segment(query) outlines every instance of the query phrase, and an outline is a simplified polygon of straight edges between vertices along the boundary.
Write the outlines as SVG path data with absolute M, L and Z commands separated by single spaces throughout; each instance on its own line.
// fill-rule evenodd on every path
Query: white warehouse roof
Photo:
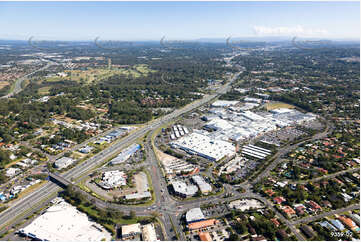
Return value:
M 153 224 L 147 224 L 142 227 L 142 231 L 143 241 L 160 241 L 157 238 L 156 232 Z
M 74 207 L 66 202 L 62 199 L 58 199 L 59 203 L 54 205 L 47 209 L 45 213 L 36 218 L 33 222 L 20 231 L 26 234 L 30 234 L 35 237 L 42 240 L 59 241 L 99 241 L 104 240 L 111 241 L 111 234 L 104 229 L 101 225 L 90 221 L 87 215 L 79 211 Z
M 192 196 L 196 194 L 198 190 L 197 186 L 193 185 L 188 185 L 185 183 L 181 181 L 173 181 L 172 184 L 173 188 L 176 193 L 182 194 L 186 196 Z
M 241 113 L 241 115 L 253 121 L 260 121 L 266 119 L 261 116 L 250 111 L 243 111 L 245 112 Z
M 218 100 L 213 103 L 212 104 L 213 107 L 225 107 L 235 105 L 240 102 L 238 101 L 234 101 L 222 100 Z
M 211 192 L 212 190 L 212 186 L 206 182 L 204 181 L 206 180 L 202 179 L 204 178 L 198 175 L 196 175 L 192 177 L 192 180 L 197 184 L 199 188 L 202 193 L 202 194 Z
M 205 135 L 193 132 L 195 133 L 183 137 L 176 141 L 171 144 L 175 146 L 187 151 L 198 154 L 200 156 L 213 160 L 218 160 L 226 156 L 231 156 L 235 154 L 235 147 L 232 143 L 225 141 L 212 139 Z
M 280 108 L 276 109 L 270 110 L 271 113 L 277 113 L 275 114 L 286 113 L 294 111 L 293 110 L 286 108 Z
M 122 237 L 125 237 L 130 235 L 139 234 L 141 233 L 141 228 L 140 223 L 136 223 L 136 224 L 123 225 L 121 228 L 122 233 Z
M 61 168 L 59 169 L 65 168 L 72 164 L 75 160 L 71 158 L 67 157 L 63 157 L 55 161 L 55 163 L 54 163 L 56 168 Z
M 192 221 L 197 221 L 205 219 L 205 217 L 203 213 L 200 208 L 193 208 L 188 211 L 187 211 L 186 215 L 186 219 L 187 223 L 194 222 Z
M 227 120 L 221 119 L 218 117 L 213 119 L 204 126 L 215 130 L 222 129 L 222 130 L 226 129 L 230 129 L 235 127 L 229 122 Z

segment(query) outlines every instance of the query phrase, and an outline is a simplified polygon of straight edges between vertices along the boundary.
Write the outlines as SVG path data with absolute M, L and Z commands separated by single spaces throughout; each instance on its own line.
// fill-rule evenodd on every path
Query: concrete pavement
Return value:
M 111 146 L 77 166 L 71 169 L 63 174 L 64 178 L 70 180 L 74 178 L 78 178 L 85 174 L 97 166 L 101 164 L 127 146 L 135 142 L 139 138 L 143 136 L 148 132 L 154 130 L 173 119 L 196 108 L 205 104 L 218 96 L 220 94 L 214 94 L 210 95 L 206 95 L 201 99 L 194 102 L 165 116 L 155 120 L 154 121 L 123 138 Z M 17 201 L 15 205 L 10 207 L 4 211 L 0 213 L 0 223 L 2 226 L 0 232 L 4 232 L 9 224 L 13 224 L 14 215 L 20 215 L 27 211 L 29 207 L 28 204 L 33 205 L 38 204 L 50 195 L 60 190 L 57 186 L 48 182 L 27 196 Z M 234 75 L 229 82 L 220 88 L 219 91 L 223 92 L 229 89 L 232 82 L 237 79 L 241 72 Z
M 270 171 L 275 168 L 280 161 L 282 156 L 295 148 L 301 144 L 308 141 L 321 138 L 327 135 L 330 131 L 328 128 L 323 132 L 314 136 L 309 139 L 282 149 L 275 155 L 275 160 L 259 175 L 250 183 L 246 182 L 241 185 L 246 189 L 246 193 L 240 193 L 230 188 L 225 188 L 231 190 L 235 195 L 227 198 L 223 198 L 223 194 L 210 197 L 203 197 L 195 200 L 181 201 L 174 200 L 168 192 L 165 180 L 160 171 L 160 167 L 158 161 L 151 144 L 151 137 L 156 130 L 173 119 L 192 110 L 201 106 L 229 90 L 231 84 L 239 75 L 241 72 L 233 76 L 231 80 L 217 91 L 217 94 L 205 95 L 202 99 L 188 105 L 154 121 L 148 124 L 116 142 L 101 152 L 61 175 L 68 180 L 78 181 L 82 176 L 86 175 L 92 170 L 105 162 L 111 157 L 129 145 L 135 142 L 139 138 L 147 134 L 147 140 L 145 147 L 147 153 L 146 168 L 151 176 L 152 183 L 156 201 L 154 205 L 136 206 L 123 205 L 106 202 L 95 197 L 79 189 L 83 194 L 99 208 L 106 208 L 110 207 L 124 211 L 135 211 L 137 215 L 142 216 L 148 215 L 154 211 L 160 212 L 162 215 L 158 217 L 164 225 L 169 240 L 175 236 L 172 223 L 174 227 L 181 240 L 186 240 L 180 222 L 181 215 L 188 210 L 195 207 L 199 207 L 203 204 L 210 203 L 228 202 L 234 200 L 242 198 L 254 198 L 259 200 L 272 210 L 282 222 L 286 224 L 296 236 L 298 240 L 305 240 L 301 233 L 294 226 L 304 220 L 291 221 L 284 217 L 273 205 L 270 201 L 256 193 L 249 191 L 253 184 L 268 176 Z M 19 214 L 23 213 L 27 215 L 37 209 L 44 199 L 49 199 L 61 189 L 54 184 L 48 182 L 31 194 L 18 201 L 11 207 L 0 213 L 0 223 L 2 226 L 1 232 L 24 216 Z M 316 219 L 313 217 L 304 219 Z M 339 213 L 336 210 L 331 212 Z

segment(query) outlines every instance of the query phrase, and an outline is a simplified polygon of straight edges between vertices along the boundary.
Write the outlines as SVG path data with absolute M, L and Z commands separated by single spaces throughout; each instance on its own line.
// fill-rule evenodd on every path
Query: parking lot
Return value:
M 294 140 L 299 137 L 307 135 L 308 134 L 294 127 L 288 127 L 278 130 L 269 132 L 265 135 L 260 138 L 259 140 L 264 143 L 276 145 L 274 146 L 280 146 L 287 142 L 293 141 Z
M 318 120 L 312 120 L 314 121 L 310 121 L 301 125 L 302 126 L 309 129 L 316 130 L 320 130 L 325 126 Z
M 203 213 L 205 217 L 210 218 L 214 217 L 223 216 L 231 211 L 228 207 L 227 205 L 220 203 L 222 204 L 215 204 L 211 203 L 201 207 Z

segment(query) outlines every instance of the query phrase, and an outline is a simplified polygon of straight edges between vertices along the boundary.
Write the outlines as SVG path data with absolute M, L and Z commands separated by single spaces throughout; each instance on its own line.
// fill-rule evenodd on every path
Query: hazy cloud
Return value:
M 262 35 L 267 36 L 271 35 L 278 36 L 317 36 L 324 35 L 328 33 L 328 31 L 323 29 L 316 29 L 304 28 L 303 26 L 287 27 L 275 27 L 257 26 L 253 26 L 253 29 L 256 35 Z

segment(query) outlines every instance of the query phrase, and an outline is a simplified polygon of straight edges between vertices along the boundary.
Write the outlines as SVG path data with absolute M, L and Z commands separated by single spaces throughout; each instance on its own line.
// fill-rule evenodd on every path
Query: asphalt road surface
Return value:
M 291 222 L 292 225 L 303 223 L 308 223 L 319 219 L 337 214 L 339 214 L 352 210 L 361 208 L 359 204 L 355 204 L 347 207 L 334 210 L 316 215 L 303 218 L 296 220 Z
M 7 98 L 12 97 L 12 96 L 21 92 L 22 88 L 21 86 L 24 80 L 25 80 L 29 77 L 37 72 L 43 71 L 44 70 L 55 64 L 54 62 L 48 60 L 42 59 L 42 60 L 47 62 L 47 65 L 24 76 L 20 78 L 19 78 L 15 81 L 14 88 L 10 93 L 4 96 L 0 97 L 1 98 Z
M 101 164 L 124 148 L 135 142 L 139 138 L 143 136 L 148 132 L 154 130 L 173 119 L 207 103 L 221 94 L 228 91 L 233 81 L 237 79 L 242 72 L 238 72 L 226 84 L 219 88 L 217 94 L 206 95 L 201 99 L 194 102 L 165 116 L 148 123 L 147 125 L 130 134 L 94 156 L 61 175 L 65 178 L 69 180 L 80 177 L 97 166 Z M 59 187 L 49 182 L 31 193 L 15 202 L 11 207 L 0 213 L 0 222 L 1 226 L 0 233 L 6 231 L 8 227 L 14 224 L 15 217 L 25 217 L 21 215 L 26 212 L 31 208 L 35 207 L 45 199 L 58 191 Z
M 284 217 L 273 205 L 269 200 L 251 191 L 252 185 L 253 184 L 268 176 L 271 170 L 275 168 L 280 161 L 282 156 L 305 142 L 327 136 L 332 130 L 328 125 L 325 131 L 315 135 L 311 138 L 293 145 L 282 148 L 274 155 L 275 160 L 250 183 L 246 182 L 240 185 L 247 190 L 243 193 L 237 192 L 234 187 L 225 185 L 225 191 L 235 193 L 232 197 L 224 198 L 224 194 L 192 200 L 176 200 L 169 193 L 158 161 L 151 144 L 151 137 L 158 128 L 172 120 L 186 113 L 207 103 L 218 96 L 228 91 L 232 82 L 237 79 L 241 71 L 232 77 L 227 84 L 218 89 L 217 94 L 206 95 L 201 99 L 192 103 L 165 116 L 155 120 L 140 128 L 114 143 L 109 147 L 80 164 L 66 172 L 58 175 L 69 182 L 79 180 L 97 166 L 102 164 L 121 150 L 133 143 L 139 138 L 148 133 L 145 145 L 147 157 L 145 166 L 151 176 L 153 189 L 156 199 L 155 203 L 151 205 L 139 206 L 129 206 L 106 202 L 95 197 L 79 189 L 83 194 L 99 208 L 108 208 L 119 209 L 125 212 L 133 211 L 139 216 L 145 216 L 150 214 L 155 211 L 161 215 L 157 218 L 163 223 L 168 240 L 172 240 L 178 234 L 180 240 L 186 240 L 181 223 L 181 215 L 190 209 L 195 207 L 199 207 L 204 204 L 212 203 L 214 204 L 227 202 L 242 198 L 254 198 L 261 201 L 274 212 L 281 221 L 287 225 L 299 240 L 305 240 L 302 234 L 296 229 L 295 225 L 299 223 L 306 222 L 352 209 L 358 208 L 358 205 L 353 205 L 349 207 L 314 216 L 292 221 Z M 7 209 L 0 214 L 1 233 L 27 216 L 40 208 L 44 203 L 48 202 L 57 195 L 57 192 L 62 189 L 50 182 L 48 182 L 32 193 L 14 202 L 12 206 Z

